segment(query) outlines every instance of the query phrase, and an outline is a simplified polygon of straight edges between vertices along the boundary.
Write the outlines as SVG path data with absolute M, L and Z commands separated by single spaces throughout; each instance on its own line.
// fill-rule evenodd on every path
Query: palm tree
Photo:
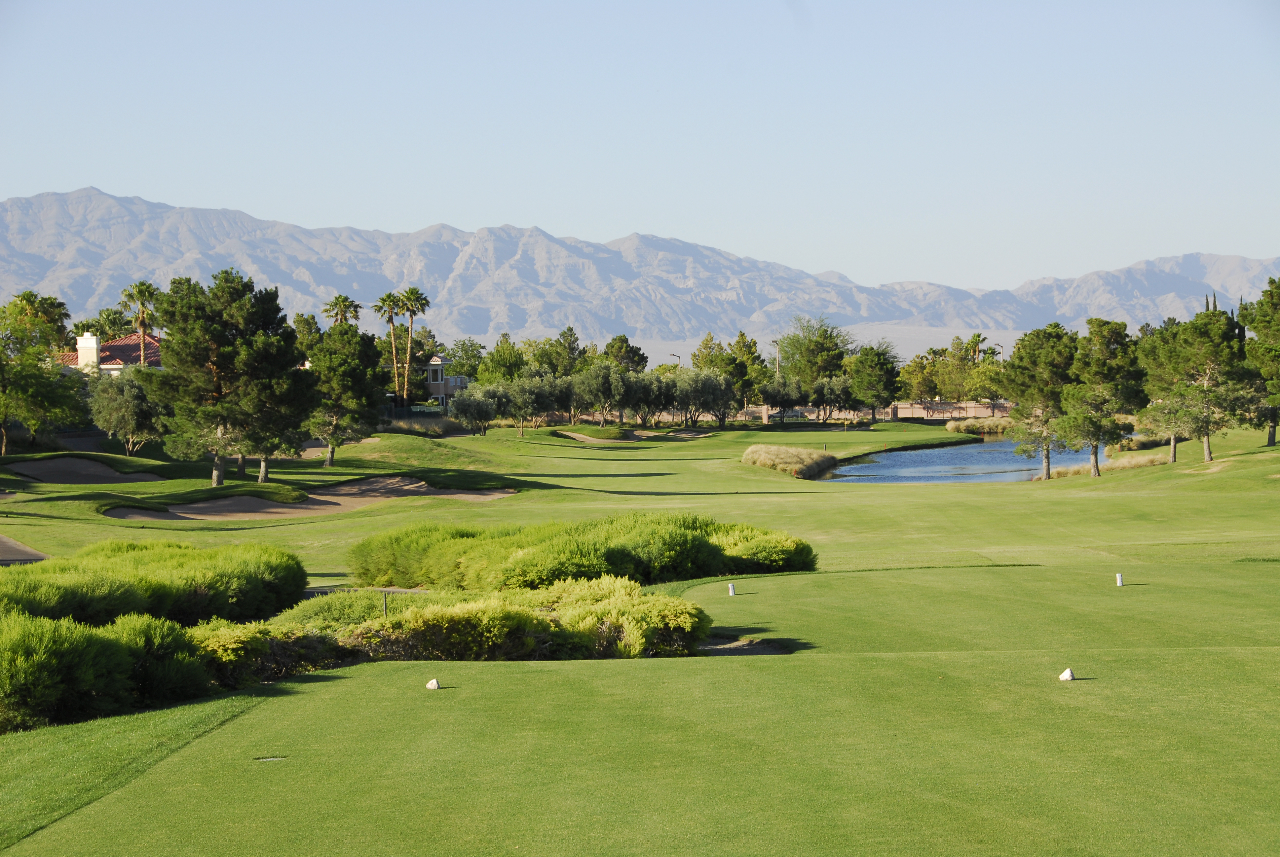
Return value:
M 398 396 L 400 387 L 398 374 L 399 370 L 396 343 L 395 316 L 403 312 L 401 296 L 393 291 L 383 295 L 372 307 L 373 311 L 389 325 L 389 335 L 393 368 L 394 388 Z
M 43 296 L 31 290 L 26 290 L 15 296 L 14 301 L 20 308 L 21 315 L 30 320 L 48 324 L 52 329 L 59 346 L 64 345 L 67 332 L 66 323 L 71 316 L 66 304 L 55 296 Z
M 400 293 L 401 311 L 408 316 L 408 342 L 406 348 L 406 357 L 404 387 L 404 399 L 408 401 L 412 350 L 413 322 L 416 315 L 421 315 L 430 305 L 429 299 L 418 287 L 408 287 Z
M 338 294 L 322 307 L 322 314 L 334 324 L 353 323 L 359 319 L 359 315 L 362 305 L 347 296 Z
M 121 294 L 120 309 L 132 317 L 133 324 L 140 334 L 140 367 L 146 369 L 145 345 L 147 332 L 152 328 L 150 316 L 153 312 L 155 303 L 160 293 L 159 289 L 148 281 L 139 281 L 123 289 Z

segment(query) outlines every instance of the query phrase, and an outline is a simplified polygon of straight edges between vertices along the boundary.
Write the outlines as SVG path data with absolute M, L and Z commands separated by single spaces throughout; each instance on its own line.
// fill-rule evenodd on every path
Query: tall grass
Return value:
M 736 524 L 721 524 L 709 518 L 684 514 L 632 514 L 572 523 L 554 523 L 534 526 L 486 528 L 425 524 L 385 533 L 355 544 L 349 555 L 354 577 L 366 585 L 413 587 L 426 586 L 486 591 L 508 588 L 545 586 L 566 578 L 595 578 L 607 574 L 652 583 L 719 575 L 816 569 L 816 555 L 807 543 L 782 533 Z
M 949 432 L 977 435 L 1002 435 L 1015 425 L 1015 421 L 1008 417 L 984 417 L 982 418 L 968 418 L 960 420 L 949 420 L 944 427 Z
M 418 417 L 403 417 L 393 418 L 390 422 L 390 427 L 396 431 L 418 433 L 434 438 L 438 438 L 453 434 L 464 434 L 468 432 L 462 424 L 450 418 L 437 416 L 420 416 Z
M 813 478 L 835 467 L 838 463 L 838 459 L 828 453 L 797 447 L 762 444 L 756 444 L 747 448 L 742 457 L 742 463 L 778 470 L 798 478 Z
M 69 618 L 91 625 L 106 625 L 121 616 L 134 613 L 166 618 L 187 626 L 215 617 L 239 621 L 265 619 L 301 600 L 308 576 L 297 556 L 277 548 L 258 545 L 235 545 L 205 550 L 170 541 L 137 542 L 108 541 L 86 547 L 73 556 L 0 569 L 0 603 L 7 602 L 30 615 L 54 619 Z
M 1169 463 L 1166 454 L 1155 455 L 1133 455 L 1111 460 L 1100 464 L 1099 469 L 1102 472 L 1118 471 L 1163 465 Z M 1091 475 L 1091 466 L 1087 463 L 1066 467 L 1054 468 L 1051 472 L 1052 479 Z M 1038 481 L 1039 477 L 1032 481 Z

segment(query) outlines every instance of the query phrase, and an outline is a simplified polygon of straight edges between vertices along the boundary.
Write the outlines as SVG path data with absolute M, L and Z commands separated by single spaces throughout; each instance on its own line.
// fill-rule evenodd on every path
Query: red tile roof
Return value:
M 139 333 L 134 333 L 124 337 L 100 343 L 99 348 L 99 367 L 120 367 L 139 364 Z M 149 334 L 146 337 L 146 365 L 150 367 L 159 367 L 161 363 L 159 346 L 160 340 Z M 57 353 L 54 358 L 62 365 L 78 367 L 79 363 L 78 351 Z

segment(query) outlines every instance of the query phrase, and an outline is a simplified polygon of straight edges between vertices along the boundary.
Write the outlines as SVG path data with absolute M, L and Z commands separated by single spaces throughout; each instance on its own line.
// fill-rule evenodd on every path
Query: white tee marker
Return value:
M 728 584 L 728 593 L 731 597 L 736 595 L 735 585 L 731 583 L 732 584 Z
M 1116 573 L 1116 584 L 1118 587 L 1124 585 L 1123 580 L 1123 575 L 1120 573 Z
M 1059 675 L 1059 680 L 1064 681 L 1071 681 L 1075 679 L 1073 671 L 1069 668 Z

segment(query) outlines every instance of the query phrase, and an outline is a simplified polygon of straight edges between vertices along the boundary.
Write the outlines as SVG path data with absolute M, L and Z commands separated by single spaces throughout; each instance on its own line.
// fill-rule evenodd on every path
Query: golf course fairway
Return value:
M 738 461 L 758 431 L 607 446 L 554 438 L 546 432 L 495 430 L 487 436 L 436 441 L 392 434 L 364 449 L 343 449 L 333 471 L 300 461 L 277 471 L 284 487 L 402 472 L 458 488 L 513 487 L 519 493 L 488 503 L 409 497 L 323 518 L 224 522 L 117 522 L 99 511 L 124 497 L 197 499 L 199 475 L 157 462 L 168 481 L 37 489 L 1 503 L 3 534 L 56 557 L 103 538 L 175 538 L 201 545 L 256 541 L 295 550 L 319 586 L 346 581 L 345 549 L 367 535 L 418 521 L 489 524 L 579 519 L 626 511 L 679 510 L 778 529 L 810 541 L 819 555 L 819 572 L 735 579 L 736 596 L 722 578 L 661 586 L 703 606 L 720 636 L 768 640 L 773 655 L 611 661 L 372 663 L 317 673 L 172 709 L 0 736 L 0 845 L 8 855 L 552 855 L 1015 855 L 1254 855 L 1280 852 L 1280 457 L 1251 430 L 1216 439 L 1212 465 L 1186 444 L 1181 463 L 1044 482 L 943 485 L 860 485 L 805 482 Z M 933 427 L 885 425 L 872 432 L 778 431 L 767 440 L 829 449 L 838 456 L 952 439 Z M 1067 667 L 1081 680 L 1058 681 Z

